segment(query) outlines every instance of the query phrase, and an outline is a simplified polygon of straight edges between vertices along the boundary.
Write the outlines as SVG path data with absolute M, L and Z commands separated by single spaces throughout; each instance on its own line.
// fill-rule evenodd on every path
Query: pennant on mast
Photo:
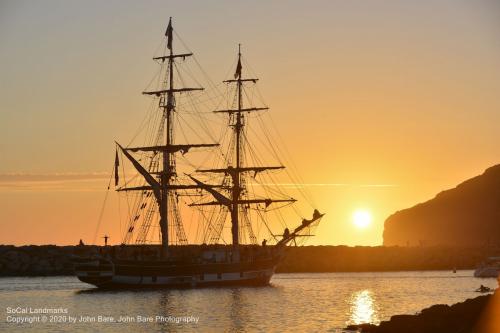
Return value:
M 118 151 L 116 148 L 115 161 L 115 168 L 114 172 L 115 182 L 115 187 L 117 187 L 119 182 L 119 172 L 118 174 L 119 162 Z
M 239 57 L 236 69 L 234 76 L 235 79 L 240 79 L 241 77 L 242 66 L 241 64 L 241 60 Z
M 236 69 L 234 76 L 235 79 L 241 79 L 242 66 L 241 61 L 241 44 L 238 45 L 239 50 L 238 55 L 238 61 Z
M 172 25 L 172 18 L 170 17 L 168 26 L 166 32 L 165 31 L 165 35 L 167 38 L 167 48 L 170 50 L 172 50 L 172 42 L 173 38 L 172 34 L 173 30 Z

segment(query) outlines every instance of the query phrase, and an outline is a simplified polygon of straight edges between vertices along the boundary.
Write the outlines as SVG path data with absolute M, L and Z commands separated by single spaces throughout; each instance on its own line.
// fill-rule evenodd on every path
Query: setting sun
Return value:
M 371 221 L 372 221 L 372 217 L 370 212 L 365 210 L 356 210 L 353 214 L 353 222 L 355 226 L 362 229 L 365 228 L 370 225 Z

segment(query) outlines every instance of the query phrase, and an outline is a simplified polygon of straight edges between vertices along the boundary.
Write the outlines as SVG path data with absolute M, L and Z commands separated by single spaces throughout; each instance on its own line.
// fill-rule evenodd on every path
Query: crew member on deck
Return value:
M 284 240 L 285 239 L 289 237 L 288 236 L 290 235 L 290 232 L 288 228 L 285 228 L 283 235 Z

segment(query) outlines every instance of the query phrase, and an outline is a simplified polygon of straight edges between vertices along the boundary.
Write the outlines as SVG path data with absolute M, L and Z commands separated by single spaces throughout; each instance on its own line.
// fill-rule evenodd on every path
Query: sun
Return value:
M 353 222 L 355 226 L 361 229 L 363 229 L 367 227 L 371 224 L 372 220 L 372 217 L 370 212 L 365 210 L 357 210 L 353 213 L 352 218 Z

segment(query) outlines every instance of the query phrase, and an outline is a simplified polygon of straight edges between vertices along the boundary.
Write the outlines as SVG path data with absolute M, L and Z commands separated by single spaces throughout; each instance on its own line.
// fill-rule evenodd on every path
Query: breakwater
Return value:
M 288 247 L 285 260 L 278 266 L 277 271 L 282 273 L 295 272 L 357 272 L 380 271 L 436 270 L 471 269 L 487 256 L 498 254 L 498 249 L 486 248 L 418 247 L 359 247 L 337 246 L 305 246 L 301 247 Z M 70 257 L 74 254 L 87 254 L 113 250 L 111 246 L 106 248 L 99 246 L 57 246 L 53 245 L 31 246 L 22 246 L 0 245 L 0 276 L 40 276 L 73 275 L 73 267 Z

